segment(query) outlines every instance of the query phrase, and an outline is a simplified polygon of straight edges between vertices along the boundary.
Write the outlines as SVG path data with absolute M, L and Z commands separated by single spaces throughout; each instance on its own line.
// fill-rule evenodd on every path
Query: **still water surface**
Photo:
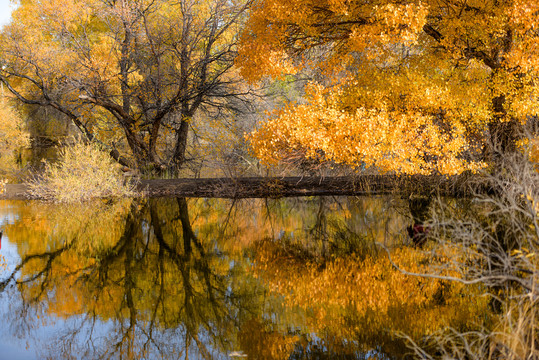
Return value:
M 394 270 L 374 242 L 394 246 L 394 258 L 412 270 L 429 260 L 411 247 L 404 228 L 411 222 L 407 203 L 393 198 L 313 197 L 309 198 L 232 200 L 220 199 L 127 199 L 115 202 L 102 200 L 83 205 L 56 205 L 39 202 L 0 201 L 0 221 L 4 232 L 0 252 L 0 358 L 5 359 L 317 359 L 400 359 L 408 352 L 403 339 L 394 335 L 398 331 L 417 339 L 447 325 L 462 327 L 477 313 L 464 290 L 436 281 L 407 277 Z

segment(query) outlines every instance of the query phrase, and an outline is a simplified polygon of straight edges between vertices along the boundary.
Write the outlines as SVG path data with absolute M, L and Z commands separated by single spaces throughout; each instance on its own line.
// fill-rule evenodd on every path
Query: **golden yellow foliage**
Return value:
M 0 151 L 9 151 L 18 149 L 29 146 L 30 140 L 29 135 L 25 130 L 25 125 L 21 117 L 18 113 L 8 102 L 3 96 L 0 100 Z
M 266 283 L 271 291 L 283 297 L 285 307 L 292 311 L 299 308 L 307 314 L 302 322 L 312 331 L 319 333 L 329 330 L 337 343 L 341 339 L 360 339 L 368 351 L 371 343 L 381 342 L 383 337 L 390 337 L 396 332 L 405 333 L 415 339 L 449 326 L 460 328 L 472 325 L 477 313 L 487 311 L 488 298 L 477 298 L 476 290 L 438 280 L 424 279 L 403 274 L 393 267 L 385 254 L 369 256 L 363 259 L 356 256 L 346 256 L 328 260 L 322 265 L 287 256 L 277 244 L 267 241 L 259 244 L 253 271 L 255 275 Z M 427 271 L 427 263 L 437 260 L 427 258 L 424 253 L 413 249 L 404 248 L 393 251 L 392 259 L 408 271 L 419 273 Z
M 263 0 L 258 3 L 242 36 L 243 42 L 238 59 L 244 78 L 253 81 L 306 69 L 320 68 L 320 79 L 308 86 L 304 104 L 292 104 L 273 114 L 271 119 L 250 137 L 256 156 L 269 163 L 285 160 L 293 153 L 300 152 L 303 156 L 357 167 L 366 164 L 385 172 L 454 174 L 467 170 L 475 170 L 485 165 L 475 152 L 491 142 L 502 141 L 502 147 L 508 148 L 517 135 L 502 128 L 505 122 L 523 123 L 539 113 L 537 74 L 539 58 L 539 37 L 537 33 L 537 1 L 407 1 L 377 0 L 368 2 L 337 0 Z
M 9 177 L 14 174 L 17 168 L 14 152 L 27 148 L 30 144 L 30 137 L 25 124 L 17 110 L 10 104 L 7 98 L 2 94 L 0 98 L 0 172 L 8 178 L 0 179 L 0 193 L 4 192 L 6 183 L 9 181 Z
M 314 85 L 307 94 L 311 102 L 307 105 L 291 105 L 277 112 L 274 118 L 266 122 L 262 128 L 250 134 L 249 138 L 254 145 L 256 156 L 268 163 L 273 164 L 286 157 L 289 152 L 304 151 L 304 156 L 317 159 L 323 153 L 323 159 L 360 168 L 363 162 L 374 166 L 383 171 L 391 171 L 425 174 L 435 172 L 451 175 L 459 173 L 464 169 L 478 169 L 482 164 L 471 164 L 459 158 L 459 154 L 468 147 L 465 137 L 465 126 L 456 123 L 451 134 L 440 132 L 432 117 L 418 112 L 404 113 L 383 108 L 377 109 L 358 108 L 352 113 L 341 109 L 343 95 L 332 90 L 326 91 L 319 85 Z M 427 156 L 436 157 L 436 161 L 425 161 Z

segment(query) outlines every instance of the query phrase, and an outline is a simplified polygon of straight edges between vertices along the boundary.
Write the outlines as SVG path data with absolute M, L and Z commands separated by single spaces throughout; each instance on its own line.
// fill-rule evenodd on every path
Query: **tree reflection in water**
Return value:
M 40 344 L 41 357 L 64 358 L 228 358 L 232 352 L 254 359 L 365 358 L 399 358 L 405 350 L 402 342 L 394 338 L 392 331 L 411 331 L 416 339 L 446 324 L 462 326 L 484 306 L 479 303 L 470 311 L 460 309 L 468 294 L 465 290 L 437 282 L 407 278 L 397 273 L 376 252 L 373 241 L 398 244 L 405 237 L 406 215 L 398 215 L 408 204 L 397 201 L 389 207 L 387 199 L 323 198 L 275 200 L 176 199 L 125 200 L 118 202 L 97 201 L 92 205 L 69 206 L 15 203 L 18 219 L 5 227 L 8 238 L 17 244 L 20 260 L 13 272 L 1 275 L 0 290 L 12 297 L 19 296 L 22 301 L 11 301 L 9 314 L 5 319 L 11 332 Z M 54 322 L 62 322 L 54 341 L 43 345 L 40 333 L 32 330 Z M 415 251 L 404 247 L 395 256 L 409 262 L 423 261 Z

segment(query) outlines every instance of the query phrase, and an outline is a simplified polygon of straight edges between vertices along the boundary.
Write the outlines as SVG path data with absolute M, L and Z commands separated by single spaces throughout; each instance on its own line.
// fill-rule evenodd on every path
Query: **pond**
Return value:
M 77 205 L 59 205 L 33 201 L 0 201 L 0 216 L 3 233 L 0 252 L 0 348 L 5 359 L 319 359 L 402 359 L 408 352 L 405 336 L 416 340 L 446 326 L 464 329 L 488 305 L 472 300 L 473 291 L 453 284 L 403 275 L 394 269 L 376 242 L 391 247 L 394 260 L 408 269 L 418 271 L 429 262 L 428 254 L 414 248 L 405 230 L 411 221 L 407 202 L 389 197 L 305 197 L 301 198 L 231 200 L 225 199 L 179 198 L 103 200 Z

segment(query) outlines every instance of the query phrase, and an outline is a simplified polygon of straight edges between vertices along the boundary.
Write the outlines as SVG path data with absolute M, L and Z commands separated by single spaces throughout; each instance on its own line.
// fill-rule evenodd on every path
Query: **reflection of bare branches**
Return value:
M 240 306 L 240 296 L 231 292 L 230 274 L 216 262 L 228 265 L 225 253 L 201 240 L 199 230 L 192 227 L 187 200 L 152 201 L 134 201 L 120 221 L 124 221 L 115 239 L 107 239 L 107 247 L 94 247 L 92 252 L 81 252 L 80 242 L 88 241 L 81 232 L 72 231 L 78 238 L 72 239 L 68 236 L 62 239 L 66 246 L 53 252 L 28 256 L 2 284 L 5 287 L 16 279 L 16 275 L 28 262 L 35 261 L 39 266 L 18 282 L 22 296 L 40 291 L 33 303 L 23 302 L 24 308 L 17 309 L 17 318 L 21 317 L 23 309 L 31 310 L 40 305 L 36 301 L 46 293 L 55 296 L 42 302 L 42 306 L 51 306 L 49 311 L 67 319 L 65 329 L 53 344 L 43 351 L 60 352 L 64 358 L 81 353 L 86 358 L 143 357 L 149 354 L 167 354 L 173 351 L 178 354 L 212 358 L 216 350 L 230 348 L 230 330 L 239 325 L 234 306 Z M 64 280 L 73 288 L 73 294 L 57 294 Z M 209 242 L 216 236 L 223 236 L 222 221 L 213 229 Z M 104 323 L 111 326 L 104 339 L 103 329 Z M 187 340 L 183 345 L 177 341 L 185 336 Z M 181 348 L 191 344 L 191 350 Z M 232 209 L 228 216 L 233 218 Z M 56 242 L 54 235 L 50 240 Z
M 454 276 L 450 276 L 438 274 L 430 273 L 416 273 L 407 271 L 403 269 L 393 261 L 391 255 L 390 251 L 388 247 L 381 243 L 377 242 L 376 244 L 386 251 L 389 260 L 393 267 L 402 273 L 406 275 L 427 278 L 443 280 L 453 281 L 461 283 L 467 285 L 471 285 L 485 283 L 490 283 L 507 282 L 516 281 L 520 282 L 520 278 L 508 275 L 498 275 L 484 276 L 477 278 L 472 278 L 468 279 Z
M 220 227 L 219 238 L 221 238 L 225 235 L 226 231 L 227 228 L 232 217 L 233 210 L 237 209 L 236 208 L 235 204 L 236 205 L 237 200 L 235 197 L 232 201 L 232 203 L 229 208 L 229 210 L 224 221 L 222 226 Z
M 254 230 L 237 255 L 236 236 L 242 229 L 260 226 L 260 238 L 264 238 L 269 226 L 260 223 L 265 215 L 274 223 L 271 231 L 289 232 L 293 240 L 308 247 L 313 245 L 308 231 L 316 222 L 331 243 L 339 226 L 345 226 L 344 235 L 363 230 L 363 224 L 357 225 L 364 215 L 364 209 L 348 199 L 302 199 L 268 200 L 265 214 L 263 200 L 227 201 L 217 202 L 180 198 L 135 200 L 120 218 L 121 225 L 105 247 L 93 252 L 80 252 L 79 242 L 89 240 L 81 236 L 77 241 L 66 241 L 72 245 L 64 260 L 81 262 L 70 269 L 70 262 L 54 260 L 46 291 L 52 294 L 60 289 L 65 277 L 73 288 L 74 297 L 54 305 L 54 299 L 50 298 L 51 312 L 67 319 L 69 323 L 50 351 L 62 350 L 61 357 L 67 358 L 74 354 L 82 354 L 86 358 L 144 357 L 150 358 L 172 353 L 179 358 L 209 358 L 230 350 L 243 350 L 236 336 L 244 330 L 246 341 L 253 341 L 253 336 L 245 324 L 252 319 L 261 323 L 259 336 L 280 335 L 273 339 L 289 340 L 291 345 L 295 342 L 295 334 L 282 334 L 279 321 L 268 317 L 275 314 L 262 281 L 245 272 L 257 258 L 257 250 L 253 244 L 259 233 Z M 278 245 L 288 246 L 284 241 L 274 241 Z M 314 347 L 305 353 L 317 354 Z M 373 203 L 378 210 L 383 201 Z M 350 213 L 350 207 L 359 214 Z M 298 261 L 301 267 L 305 261 Z M 322 218 L 327 224 L 321 225 Z
M 70 247 L 63 247 L 54 251 L 31 255 L 24 258 L 19 265 L 17 265 L 8 278 L 0 282 L 0 292 L 4 291 L 7 285 L 12 281 L 22 268 L 30 262 L 34 260 L 39 260 L 46 259 L 46 263 L 41 270 L 29 277 L 22 280 L 15 281 L 18 284 L 25 284 L 33 282 L 38 279 L 42 277 L 42 281 L 40 286 L 41 290 L 36 296 L 34 300 L 38 300 L 43 293 L 45 292 L 49 277 L 51 273 L 52 265 L 53 261 L 60 255 Z
M 537 338 L 537 305 L 539 301 L 539 265 L 537 256 L 539 252 L 539 187 L 539 174 L 535 164 L 531 163 L 520 154 L 505 155 L 499 172 L 485 177 L 486 186 L 491 190 L 489 194 L 478 194 L 471 200 L 446 199 L 445 203 L 439 200 L 437 209 L 432 214 L 429 237 L 435 240 L 430 254 L 432 261 L 425 273 L 408 272 L 393 262 L 389 249 L 382 244 L 377 244 L 385 250 L 393 266 L 406 275 L 445 280 L 470 285 L 480 285 L 486 296 L 491 296 L 490 306 L 497 316 L 495 323 L 488 330 L 478 327 L 472 331 L 464 332 L 452 329 L 437 333 L 425 339 L 425 344 L 418 344 L 408 339 L 415 353 L 425 359 L 443 358 L 498 359 L 529 359 L 538 357 L 539 342 Z
M 149 329 L 147 333 L 147 340 L 143 346 L 143 351 L 146 353 L 149 349 L 149 345 L 151 341 L 154 328 L 156 321 L 159 305 L 163 304 L 163 299 L 165 295 L 165 281 L 164 276 L 165 272 L 164 261 L 163 254 L 164 256 L 164 249 L 161 247 L 159 247 L 157 260 L 158 264 L 158 274 L 156 274 L 157 282 L 159 288 L 158 291 L 158 296 L 156 300 L 156 304 L 153 309 L 149 325 Z M 155 343 L 153 344 L 159 348 L 159 346 Z
M 205 284 L 205 288 L 211 309 L 218 324 L 222 321 L 222 314 L 221 316 L 222 307 L 217 300 L 215 292 L 221 290 L 212 284 L 211 277 L 218 281 L 219 281 L 217 277 L 213 275 L 211 268 L 208 263 L 208 258 L 202 245 L 193 232 L 190 222 L 187 202 L 185 198 L 176 198 L 179 209 L 179 215 L 183 230 L 184 242 L 194 243 L 200 254 L 199 260 L 197 263 L 202 266 L 196 266 L 193 268 L 202 273 Z M 212 326 L 208 323 L 206 325 L 208 330 L 214 338 L 219 339 L 219 336 L 213 332 Z M 194 338 L 200 350 L 200 345 L 198 339 Z M 203 353 L 206 352 L 205 347 Z
M 221 323 L 224 304 L 218 298 L 223 300 L 226 287 L 221 282 L 218 275 L 214 274 L 208 262 L 208 255 L 192 229 L 189 217 L 188 205 L 185 198 L 176 199 L 178 207 L 178 218 L 182 227 L 183 253 L 167 243 L 156 206 L 153 201 L 150 205 L 150 211 L 151 221 L 156 239 L 159 245 L 159 252 L 162 257 L 166 254 L 175 264 L 181 277 L 184 297 L 183 306 L 178 308 L 176 312 L 178 317 L 183 319 L 187 337 L 194 341 L 203 357 L 211 358 L 210 354 L 205 345 L 199 338 L 199 329 L 195 321 L 201 321 L 210 336 L 216 340 L 220 340 L 220 335 L 215 333 L 211 321 L 196 308 L 206 303 L 210 306 L 213 316 L 212 322 Z M 197 293 L 192 283 L 197 277 L 203 279 L 204 288 L 201 294 Z M 204 297 L 204 302 L 199 300 L 200 295 Z M 187 314 L 186 318 L 181 314 Z

